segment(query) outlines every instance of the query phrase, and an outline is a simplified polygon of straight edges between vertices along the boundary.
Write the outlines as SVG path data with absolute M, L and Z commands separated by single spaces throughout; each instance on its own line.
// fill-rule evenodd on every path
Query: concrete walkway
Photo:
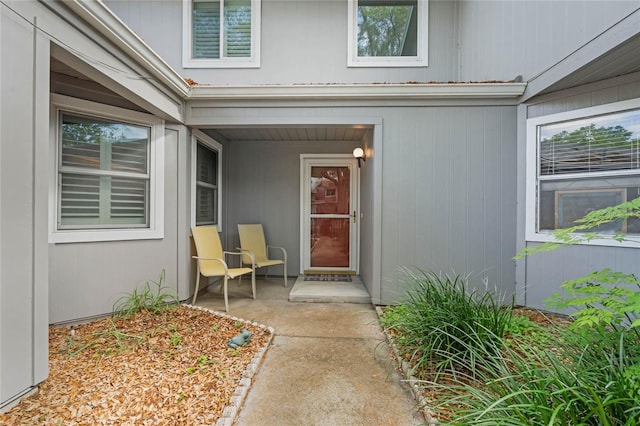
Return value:
M 284 288 L 282 280 L 275 277 L 267 280 L 257 279 L 257 300 L 251 300 L 250 281 L 245 279 L 239 284 L 231 282 L 229 291 L 230 315 L 255 321 L 275 328 L 276 334 L 257 375 L 236 423 L 238 426 L 333 425 L 339 426 L 356 425 L 418 425 L 424 422 L 409 391 L 400 386 L 399 378 L 389 357 L 383 334 L 378 324 L 374 307 L 370 304 L 289 302 L 289 292 L 295 281 L 290 279 L 289 288 Z M 197 304 L 206 308 L 223 311 L 224 307 L 223 299 L 217 289 L 199 296 Z

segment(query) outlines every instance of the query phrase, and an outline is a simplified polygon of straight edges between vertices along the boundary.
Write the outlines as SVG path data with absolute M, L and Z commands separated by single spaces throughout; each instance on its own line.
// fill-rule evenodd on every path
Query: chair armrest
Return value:
M 216 258 L 205 258 L 196 256 L 192 256 L 192 258 L 197 260 L 199 261 L 203 260 L 210 261 L 216 261 L 220 262 L 223 266 L 225 271 L 225 274 L 228 274 L 228 266 L 224 259 Z
M 267 252 L 268 252 L 270 248 L 282 250 L 281 251 L 283 255 L 285 263 L 287 260 L 287 253 L 285 248 L 284 247 L 267 245 Z
M 248 250 L 249 249 L 244 249 L 240 247 L 236 247 L 236 250 L 238 250 L 242 252 L 237 254 L 248 255 L 251 259 L 252 267 L 255 268 L 255 257 L 252 251 Z

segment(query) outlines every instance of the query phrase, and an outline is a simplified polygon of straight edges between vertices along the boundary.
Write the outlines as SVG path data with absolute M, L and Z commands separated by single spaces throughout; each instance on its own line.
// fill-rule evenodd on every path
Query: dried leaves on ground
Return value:
M 128 317 L 112 317 L 74 327 L 49 327 L 49 375 L 34 395 L 24 399 L 10 411 L 0 416 L 1 424 L 40 425 L 190 425 L 214 424 L 227 406 L 247 367 L 256 353 L 268 343 L 270 332 L 263 327 L 179 305 L 155 315 L 144 311 Z M 228 340 L 238 334 L 244 328 L 253 333 L 250 342 L 236 349 L 228 348 Z

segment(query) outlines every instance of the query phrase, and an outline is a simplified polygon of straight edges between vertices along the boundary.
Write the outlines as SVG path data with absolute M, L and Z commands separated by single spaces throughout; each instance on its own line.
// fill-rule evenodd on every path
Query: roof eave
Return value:
M 91 26 L 112 42 L 142 66 L 152 75 L 168 88 L 183 98 L 187 98 L 189 91 L 189 85 L 175 71 L 100 0 L 72 0 L 64 3 L 66 6 Z
M 327 99 L 375 100 L 392 99 L 487 99 L 516 98 L 522 95 L 526 87 L 526 83 L 513 83 L 414 83 L 394 84 L 390 83 L 370 84 L 316 84 L 233 86 L 218 85 L 204 86 L 192 86 L 189 95 L 189 99 L 208 100 L 300 100 Z

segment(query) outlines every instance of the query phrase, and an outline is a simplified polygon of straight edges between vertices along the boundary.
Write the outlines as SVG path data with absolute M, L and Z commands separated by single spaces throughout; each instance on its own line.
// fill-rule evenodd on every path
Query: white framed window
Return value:
M 591 211 L 615 205 L 640 197 L 640 99 L 636 99 L 535 118 L 527 120 L 527 166 L 526 235 L 528 241 L 552 241 L 551 231 L 574 226 L 575 221 Z M 630 218 L 609 223 L 592 230 L 602 234 L 603 238 L 592 240 L 588 244 L 640 247 L 640 218 Z M 630 238 L 621 243 L 605 236 L 620 233 L 627 233 Z
M 348 0 L 348 66 L 353 67 L 423 67 L 428 65 L 428 0 Z
M 191 168 L 192 172 L 191 185 L 191 226 L 214 225 L 221 231 L 222 202 L 222 172 L 221 168 L 222 160 L 222 145 L 202 132 L 194 129 L 192 133 L 192 159 Z
M 164 121 L 151 115 L 60 95 L 51 94 L 51 153 L 49 201 L 50 212 L 49 242 L 56 243 L 164 238 Z
M 261 0 L 183 0 L 183 67 L 188 68 L 258 68 L 260 64 L 260 30 Z

